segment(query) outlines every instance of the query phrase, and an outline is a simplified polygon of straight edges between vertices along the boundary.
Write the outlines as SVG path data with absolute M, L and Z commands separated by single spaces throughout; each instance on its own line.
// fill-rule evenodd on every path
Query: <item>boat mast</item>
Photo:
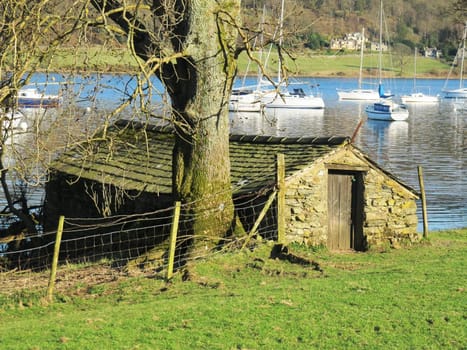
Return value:
M 260 47 L 261 49 L 259 53 L 259 61 L 261 65 L 263 61 L 263 55 L 264 33 L 263 35 L 264 30 L 264 26 L 266 15 L 266 5 L 263 5 L 263 14 L 261 17 L 261 22 L 259 26 L 260 33 Z M 261 84 L 263 81 L 263 75 L 261 71 L 261 68 L 258 64 L 258 78 L 256 82 L 256 90 L 261 90 Z M 256 38 L 255 41 L 256 43 Z M 266 62 L 265 65 L 266 67 Z
M 414 75 L 413 90 L 414 94 L 416 91 L 416 83 L 417 67 L 417 47 L 415 47 L 414 52 Z
M 379 67 L 379 83 L 381 86 L 382 82 L 382 39 L 383 17 L 383 1 L 381 0 L 380 3 L 380 24 L 379 43 L 379 59 L 378 63 Z
M 362 81 L 363 63 L 364 45 L 365 41 L 364 36 L 364 28 L 362 28 L 361 41 L 360 60 L 359 81 L 358 79 L 358 89 L 361 89 L 362 85 Z
M 284 12 L 285 0 L 281 0 L 281 9 L 279 21 L 279 49 L 282 49 L 283 37 L 283 30 Z M 278 69 L 278 83 L 280 83 L 282 78 L 281 79 L 282 61 L 282 56 L 281 52 L 279 52 L 279 56 L 278 63 L 279 64 Z
M 463 40 L 461 55 L 461 64 L 460 71 L 459 88 L 463 88 L 463 77 L 464 63 L 466 46 L 467 30 L 467 21 L 466 21 L 463 35 L 462 42 Z

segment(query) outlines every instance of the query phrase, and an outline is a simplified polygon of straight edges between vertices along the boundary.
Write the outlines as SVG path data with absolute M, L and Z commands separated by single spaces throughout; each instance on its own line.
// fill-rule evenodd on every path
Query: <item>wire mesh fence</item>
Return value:
M 170 263 L 170 269 L 176 269 L 192 259 L 204 258 L 217 252 L 212 250 L 197 252 L 196 256 L 189 255 L 184 247 L 187 240 L 206 239 L 206 237 L 189 235 L 182 231 L 196 218 L 191 215 L 181 215 L 179 221 L 174 222 L 175 206 L 164 209 L 140 214 L 122 215 L 98 218 L 64 218 L 64 225 L 57 257 L 58 265 L 56 284 L 59 289 L 65 287 L 69 282 L 71 270 L 79 277 L 86 270 L 92 269 L 97 281 L 107 281 L 123 276 L 138 274 L 166 277 Z M 23 289 L 46 288 L 49 282 L 57 231 L 51 231 L 25 237 L 22 233 L 2 239 L 0 247 L 0 282 L 2 286 L 0 293 L 13 293 Z M 234 198 L 235 213 L 247 234 L 243 237 L 224 238 L 224 243 L 246 242 L 253 234 L 269 240 L 277 240 L 277 210 L 274 190 L 269 187 L 255 193 Z M 175 244 L 171 252 L 170 239 L 175 223 L 177 226 Z M 219 210 L 219 208 L 211 208 L 207 211 Z M 236 243 L 236 247 L 243 246 Z M 268 203 L 273 205 L 265 207 Z

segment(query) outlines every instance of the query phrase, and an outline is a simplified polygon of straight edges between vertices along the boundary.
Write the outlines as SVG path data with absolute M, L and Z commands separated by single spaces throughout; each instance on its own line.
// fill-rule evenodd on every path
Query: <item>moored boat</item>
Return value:
M 360 60 L 360 67 L 359 72 L 358 87 L 354 89 L 337 89 L 337 93 L 340 100 L 378 100 L 380 97 L 378 92 L 374 89 L 362 88 L 363 80 L 362 82 L 363 64 L 363 58 L 365 42 L 364 29 L 363 27 L 361 35 Z
M 277 74 L 277 82 L 271 86 L 269 90 L 263 91 L 261 99 L 261 108 L 270 109 L 275 109 L 280 108 L 286 110 L 293 110 L 300 109 L 304 110 L 323 109 L 325 106 L 322 97 L 311 92 L 306 92 L 299 82 L 290 82 L 289 79 L 282 79 L 281 74 L 283 68 L 282 65 L 282 56 L 279 55 Z M 279 47 L 282 47 L 283 37 L 283 26 L 285 1 L 281 0 L 281 9 L 279 21 Z
M 456 99 L 454 100 L 463 99 L 467 99 L 467 87 L 464 86 L 464 80 L 463 76 L 464 72 L 464 65 L 466 48 L 467 30 L 467 21 L 465 25 L 461 44 L 459 50 L 457 50 L 456 57 L 453 63 L 452 67 L 454 67 L 454 63 L 455 61 L 458 66 L 460 62 L 460 70 L 459 87 L 454 89 L 447 89 L 446 87 L 443 90 L 444 98 L 449 99 Z M 445 86 L 447 85 L 448 80 L 446 80 Z
M 416 75 L 417 71 L 417 48 L 415 48 L 414 51 L 414 75 L 413 92 L 409 94 L 403 95 L 401 97 L 402 102 L 405 103 L 438 103 L 439 101 L 439 95 L 427 95 L 422 92 L 417 90 L 417 79 Z
M 399 104 L 395 102 L 391 99 L 385 99 L 367 106 L 365 109 L 369 119 L 392 121 L 402 121 L 406 120 L 409 116 L 409 112 L 407 108 L 404 104 Z
M 257 90 L 244 88 L 240 88 L 233 90 L 229 100 L 229 111 L 234 112 L 259 112 L 261 109 L 261 92 Z
M 288 89 L 282 92 L 278 93 L 275 91 L 264 94 L 261 100 L 262 105 L 267 109 L 270 108 L 291 109 L 324 109 L 325 107 L 324 101 L 322 97 L 311 93 L 307 93 L 301 88 L 292 88 L 292 90 Z
M 383 120 L 388 121 L 401 121 L 406 120 L 409 116 L 409 112 L 407 108 L 404 104 L 400 104 L 394 101 L 392 93 L 387 93 L 384 91 L 384 87 L 382 83 L 382 38 L 383 18 L 382 20 L 383 12 L 383 4 L 382 0 L 380 2 L 380 22 L 379 45 L 379 61 L 378 65 L 379 75 L 379 86 L 378 90 L 380 98 L 379 101 L 367 106 L 365 110 L 369 119 Z
M 427 95 L 421 92 L 415 92 L 410 94 L 401 96 L 401 99 L 404 104 L 407 103 L 438 103 L 439 101 L 439 96 Z
M 23 88 L 19 90 L 17 98 L 17 104 L 19 108 L 55 108 L 60 106 L 61 102 L 61 97 L 58 95 L 45 94 L 40 92 L 35 88 Z
M 356 88 L 358 89 L 342 90 L 338 89 L 337 92 L 340 100 L 363 100 L 361 101 L 368 100 L 377 100 L 379 99 L 379 95 L 377 91 L 372 89 L 366 89 Z
M 445 90 L 443 90 L 444 94 L 444 98 L 449 99 L 467 99 L 467 88 L 465 86 L 464 88 Z

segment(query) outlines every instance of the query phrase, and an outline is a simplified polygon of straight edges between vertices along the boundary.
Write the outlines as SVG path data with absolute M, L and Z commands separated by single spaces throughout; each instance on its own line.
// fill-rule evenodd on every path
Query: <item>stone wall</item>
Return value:
M 416 198 L 398 184 L 396 181 L 371 168 L 364 180 L 365 185 L 364 206 L 364 234 L 367 238 L 368 246 L 376 246 L 389 243 L 390 245 L 395 247 L 418 240 L 420 236 L 417 232 L 417 226 L 418 222 L 417 211 Z
M 398 246 L 405 242 L 411 242 L 419 238 L 417 231 L 416 195 L 375 166 L 365 161 L 365 157 L 350 145 L 315 162 L 307 168 L 287 179 L 286 204 L 286 241 L 291 242 L 299 242 L 314 246 L 327 244 L 328 218 L 327 188 L 328 184 L 328 168 L 330 164 L 339 165 L 360 170 L 367 169 L 363 173 L 364 186 L 363 231 L 368 246 L 377 246 L 389 243 L 393 246 Z
M 327 172 L 323 162 L 316 162 L 313 166 L 295 175 L 286 181 L 286 241 L 291 242 L 298 242 L 313 246 L 326 244 L 327 240 Z

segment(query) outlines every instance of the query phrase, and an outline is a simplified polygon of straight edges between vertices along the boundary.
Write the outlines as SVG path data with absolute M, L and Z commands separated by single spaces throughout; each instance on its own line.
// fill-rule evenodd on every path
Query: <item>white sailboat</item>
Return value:
M 381 120 L 390 121 L 403 121 L 407 119 L 409 115 L 409 111 L 405 105 L 396 103 L 392 99 L 384 99 L 371 105 L 367 106 L 365 110 L 369 119 Z
M 414 49 L 415 52 L 414 55 L 414 75 L 413 92 L 409 94 L 400 96 L 403 103 L 438 103 L 439 101 L 439 97 L 437 94 L 436 96 L 432 95 L 427 95 L 417 89 L 416 77 L 417 57 L 417 48 Z
M 17 104 L 19 108 L 53 108 L 58 107 L 62 103 L 62 99 L 59 95 L 55 95 L 47 94 L 40 92 L 37 88 L 29 87 L 24 87 L 19 90 L 17 98 Z
M 464 81 L 463 76 L 464 70 L 464 66 L 466 47 L 467 27 L 467 23 L 466 21 L 464 30 L 461 44 L 459 49 L 457 52 L 456 57 L 454 61 L 445 84 L 445 88 L 443 90 L 444 98 L 449 99 L 467 99 L 467 87 L 464 86 Z M 460 70 L 459 87 L 455 89 L 447 89 L 446 87 L 449 79 L 449 75 L 450 75 L 455 62 L 459 63 L 460 60 Z M 458 55 L 460 51 L 460 56 Z
M 380 97 L 378 91 L 374 89 L 366 89 L 362 88 L 363 76 L 362 78 L 363 70 L 363 61 L 365 41 L 364 32 L 364 28 L 362 28 L 361 40 L 360 55 L 360 67 L 359 72 L 358 87 L 355 89 L 337 89 L 337 93 L 340 100 L 379 100 Z
M 400 104 L 394 101 L 392 94 L 385 94 L 382 82 L 382 49 L 383 7 L 383 2 L 381 0 L 380 5 L 380 22 L 379 45 L 379 60 L 378 64 L 379 74 L 379 92 L 380 100 L 366 107 L 365 110 L 369 119 L 383 120 L 388 121 L 399 121 L 406 120 L 409 116 L 409 112 L 407 108 L 404 104 Z
M 280 108 L 286 110 L 292 110 L 301 109 L 303 110 L 324 109 L 325 107 L 324 101 L 322 97 L 318 95 L 304 90 L 303 84 L 299 83 L 301 85 L 291 84 L 281 79 L 281 70 L 282 66 L 281 57 L 279 57 L 278 77 L 277 78 L 276 89 L 263 94 L 261 100 L 261 104 L 265 109 Z M 284 9 L 285 1 L 282 0 L 281 5 L 281 10 L 279 22 L 279 46 L 282 46 L 283 32 Z
M 261 92 L 255 88 L 247 87 L 242 87 L 237 89 L 233 89 L 229 101 L 229 112 L 257 112 L 261 111 Z
M 303 88 L 298 85 L 294 89 L 293 84 L 289 84 L 284 87 L 279 87 L 279 91 L 272 91 L 267 93 L 263 93 L 261 100 L 261 104 L 267 109 L 287 109 L 291 110 L 300 109 L 304 110 L 325 109 L 325 104 L 322 97 L 309 92 L 307 93 Z
M 262 82 L 263 78 L 260 69 L 258 72 L 258 77 L 257 84 L 253 86 L 245 86 L 246 76 L 247 72 L 248 73 L 251 60 L 249 59 L 245 74 L 243 78 L 241 86 L 233 89 L 231 95 L 229 99 L 229 112 L 260 112 L 262 109 L 261 101 L 262 95 L 267 91 L 263 91 Z M 262 27 L 266 19 L 264 19 L 266 10 L 263 7 L 263 13 L 259 30 L 261 33 L 263 29 Z M 260 50 L 260 54 L 259 61 L 262 62 L 262 55 L 264 51 Z M 254 48 L 256 45 L 256 37 L 253 46 Z

